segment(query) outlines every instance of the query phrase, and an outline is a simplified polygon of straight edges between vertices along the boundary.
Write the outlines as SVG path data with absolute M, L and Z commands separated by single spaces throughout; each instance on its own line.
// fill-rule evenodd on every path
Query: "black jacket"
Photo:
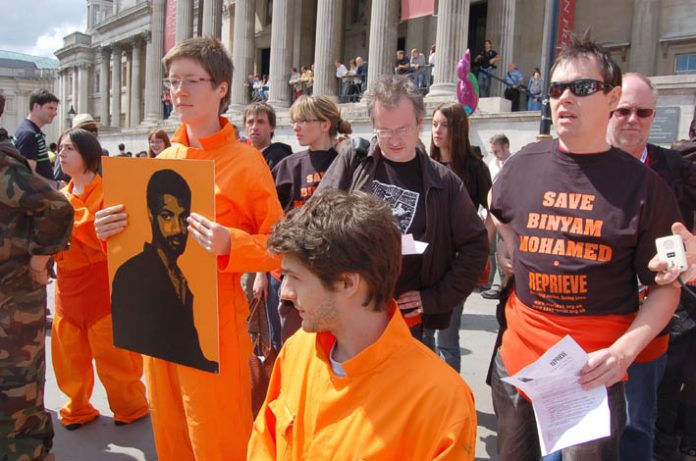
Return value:
M 129 350 L 206 371 L 217 372 L 219 364 L 209 360 L 203 355 L 194 323 L 193 310 L 193 293 L 186 287 L 185 302 L 181 302 L 169 277 L 165 265 L 152 244 L 146 243 L 142 252 L 134 256 L 119 267 L 114 278 L 111 292 L 114 345 Z
M 266 147 L 262 152 L 265 160 L 271 170 L 282 160 L 293 153 L 292 149 L 289 145 L 279 142 L 275 142 Z
M 686 226 L 691 230 L 694 226 L 696 206 L 696 163 L 688 160 L 680 156 L 678 152 L 651 144 L 647 144 L 649 167 L 654 170 L 673 190 L 677 199 L 682 217 Z
M 426 229 L 424 240 L 429 244 L 423 255 L 421 273 L 421 295 L 424 310 L 423 323 L 424 328 L 443 329 L 448 327 L 453 308 L 467 298 L 477 283 L 484 269 L 488 253 L 488 242 L 485 229 L 461 180 L 446 167 L 433 160 L 421 150 L 417 149 L 422 171 L 425 194 Z M 356 190 L 367 191 L 374 177 L 375 171 L 382 154 L 374 138 L 367 152 L 360 149 L 339 149 L 340 153 L 324 176 L 317 191 L 336 189 L 349 191 Z

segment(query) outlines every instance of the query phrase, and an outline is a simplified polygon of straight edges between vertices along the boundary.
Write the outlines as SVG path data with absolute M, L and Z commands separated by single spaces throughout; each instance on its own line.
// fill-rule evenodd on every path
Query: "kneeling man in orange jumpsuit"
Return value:
M 216 39 L 199 37 L 178 42 L 162 60 L 168 76 L 163 82 L 171 94 L 174 107 L 182 124 L 172 138 L 173 145 L 159 154 L 158 158 L 204 160 L 213 160 L 215 164 L 215 192 L 216 214 L 215 222 L 193 212 L 187 219 L 189 235 L 210 253 L 217 255 L 218 275 L 219 375 L 144 355 L 145 373 L 150 401 L 155 442 L 159 461 L 227 461 L 244 459 L 253 421 L 251 409 L 251 381 L 248 360 L 253 354 L 246 323 L 249 310 L 239 279 L 244 272 L 267 272 L 278 268 L 278 260 L 266 252 L 266 242 L 272 226 L 282 215 L 271 173 L 260 151 L 239 141 L 229 120 L 218 115 L 225 111 L 230 100 L 229 85 L 232 78 L 232 62 L 223 45 Z M 99 211 L 95 224 L 99 238 L 105 240 L 123 230 L 127 224 L 127 215 L 122 204 Z M 163 319 L 162 328 L 167 328 L 167 320 Z
M 302 329 L 287 341 L 275 363 L 267 396 L 254 425 L 247 456 L 248 460 L 420 460 L 474 460 L 476 415 L 471 391 L 462 378 L 423 344 L 413 338 L 392 296 L 401 265 L 401 233 L 388 204 L 362 192 L 327 192 L 313 196 L 303 207 L 293 210 L 275 228 L 268 242 L 269 251 L 283 256 L 282 268 L 285 276 L 281 288 L 281 301 L 294 305 L 302 319 Z

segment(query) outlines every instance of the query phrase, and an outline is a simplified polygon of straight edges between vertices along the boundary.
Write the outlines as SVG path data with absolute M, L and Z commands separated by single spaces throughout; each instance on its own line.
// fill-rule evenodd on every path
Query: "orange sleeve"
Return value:
M 437 450 L 432 459 L 439 461 L 461 461 L 474 460 L 476 443 L 477 418 L 475 410 L 474 400 L 470 390 L 467 398 L 461 400 L 458 404 L 467 406 L 466 411 L 467 417 L 447 427 L 441 435 Z
M 72 239 L 80 244 L 95 250 L 102 252 L 103 248 L 101 242 L 97 237 L 94 225 L 95 216 L 88 208 L 88 206 L 77 200 L 72 199 L 72 196 L 70 201 L 74 209 L 74 226 L 73 228 Z
M 282 348 L 275 362 L 271 376 L 269 386 L 265 400 L 261 407 L 253 425 L 252 434 L 248 444 L 247 457 L 247 461 L 258 460 L 263 461 L 271 459 L 276 459 L 276 420 L 275 415 L 268 405 L 275 401 L 280 393 L 281 387 L 281 369 L 283 360 L 285 356 L 285 348 Z
M 230 255 L 218 257 L 218 270 L 226 272 L 268 272 L 278 268 L 280 264 L 280 258 L 269 254 L 267 250 L 267 241 L 273 225 L 283 216 L 283 211 L 278 200 L 272 177 L 263 161 L 260 157 L 256 165 L 250 161 L 248 168 L 244 169 L 244 179 L 235 181 L 235 185 L 238 189 L 245 188 L 242 201 L 248 202 L 245 208 L 249 214 L 245 220 L 245 225 L 228 228 L 230 236 Z

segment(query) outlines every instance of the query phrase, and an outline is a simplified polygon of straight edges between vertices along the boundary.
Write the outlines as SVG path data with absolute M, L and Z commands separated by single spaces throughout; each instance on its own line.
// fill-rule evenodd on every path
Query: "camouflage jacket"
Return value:
M 53 189 L 46 180 L 32 172 L 28 163 L 9 142 L 0 142 L 0 293 L 14 292 L 29 285 L 26 267 L 31 255 L 50 255 L 68 247 L 73 221 L 73 209 L 65 197 L 59 192 Z

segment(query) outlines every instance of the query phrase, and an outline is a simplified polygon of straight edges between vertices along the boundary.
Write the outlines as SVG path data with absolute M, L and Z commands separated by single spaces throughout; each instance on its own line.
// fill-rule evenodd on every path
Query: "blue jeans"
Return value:
M 279 301 L 280 281 L 276 280 L 270 273 L 267 273 L 268 287 L 268 292 L 266 301 L 267 315 L 271 332 L 271 337 L 272 343 L 276 351 L 279 351 L 282 345 L 281 340 L 281 322 L 278 308 L 279 306 Z
M 490 70 L 484 70 L 482 69 L 478 71 L 477 77 L 479 86 L 479 97 L 490 97 L 490 91 L 491 81 Z
M 541 101 L 539 100 L 535 100 L 534 98 L 530 96 L 528 100 L 528 111 L 534 111 L 541 110 Z
M 653 361 L 641 363 L 633 363 L 628 369 L 629 380 L 626 384 L 625 395 L 627 414 L 627 424 L 620 442 L 620 459 L 627 461 L 652 460 L 654 440 L 655 426 L 657 415 L 657 390 L 663 376 L 667 362 L 667 353 Z
M 423 343 L 445 360 L 445 362 L 459 373 L 461 369 L 461 351 L 459 341 L 459 333 L 463 308 L 463 302 L 454 308 L 448 329 L 440 330 L 424 329 L 423 336 Z M 437 333 L 437 340 L 434 339 Z

